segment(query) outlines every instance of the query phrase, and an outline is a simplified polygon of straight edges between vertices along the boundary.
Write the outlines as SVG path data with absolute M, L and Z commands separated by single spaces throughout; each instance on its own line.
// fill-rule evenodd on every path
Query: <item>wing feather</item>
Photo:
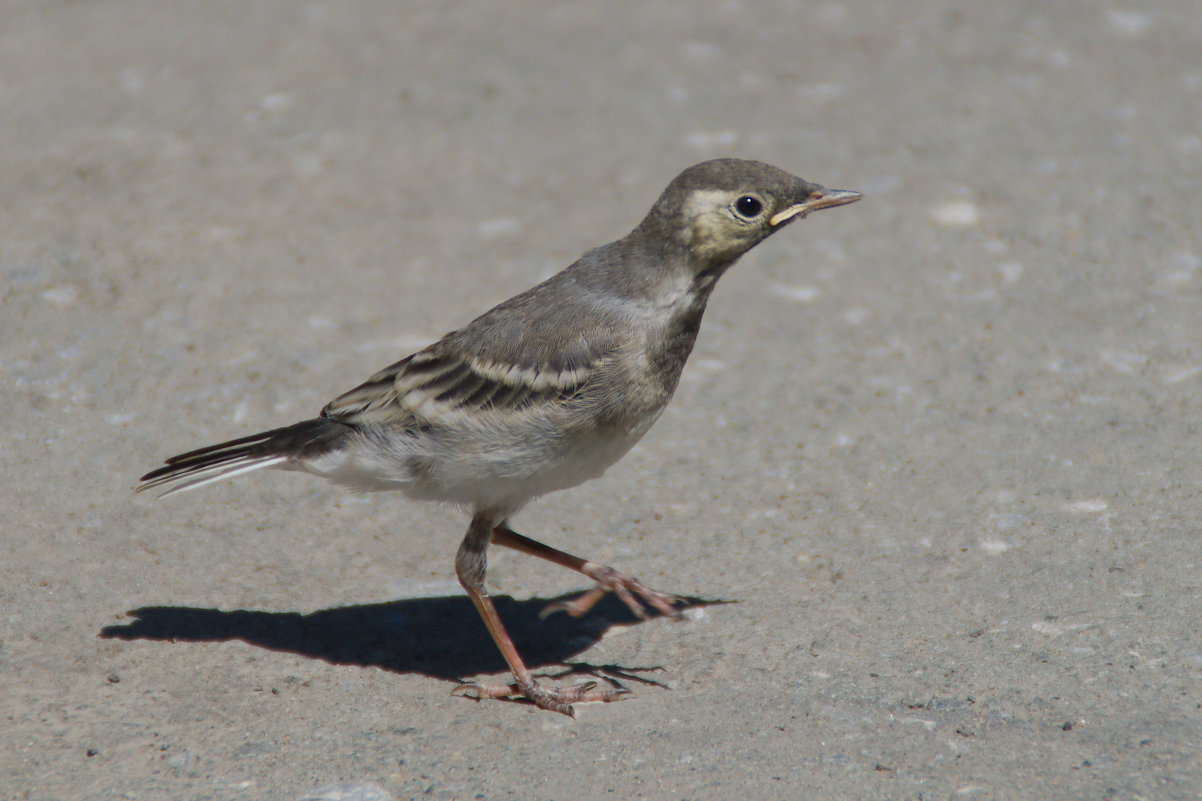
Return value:
M 629 340 L 629 319 L 620 304 L 595 296 L 566 271 L 505 302 L 428 347 L 376 373 L 364 383 L 328 403 L 321 415 L 348 424 L 429 425 L 443 418 L 478 411 L 510 412 L 543 404 L 561 403 L 577 394 L 611 362 L 621 346 Z
M 596 364 L 559 370 L 484 362 L 445 352 L 437 355 L 424 351 L 397 363 L 371 377 L 368 381 L 330 402 L 322 411 L 323 417 L 350 424 L 383 423 L 406 425 L 433 422 L 444 415 L 475 411 L 512 411 L 537 404 L 562 402 L 576 394 L 595 372 Z

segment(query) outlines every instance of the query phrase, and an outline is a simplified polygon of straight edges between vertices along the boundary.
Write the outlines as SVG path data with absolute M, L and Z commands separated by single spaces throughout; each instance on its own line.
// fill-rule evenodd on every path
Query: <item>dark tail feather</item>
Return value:
M 143 475 L 137 492 L 165 488 L 159 497 L 198 487 L 243 473 L 322 453 L 331 447 L 348 432 L 347 425 L 319 417 L 282 428 L 268 431 L 203 448 L 169 458 L 163 466 Z

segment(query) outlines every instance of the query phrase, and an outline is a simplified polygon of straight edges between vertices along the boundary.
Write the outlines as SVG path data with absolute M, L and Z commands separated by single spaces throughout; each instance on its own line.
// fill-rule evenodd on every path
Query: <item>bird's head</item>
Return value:
M 851 203 L 863 197 L 860 193 L 844 190 L 830 190 L 762 162 L 727 158 L 703 162 L 687 169 L 675 178 L 657 201 L 640 227 L 647 233 L 672 242 L 676 250 L 685 254 L 694 273 L 716 277 L 742 255 L 776 231 L 813 211 Z

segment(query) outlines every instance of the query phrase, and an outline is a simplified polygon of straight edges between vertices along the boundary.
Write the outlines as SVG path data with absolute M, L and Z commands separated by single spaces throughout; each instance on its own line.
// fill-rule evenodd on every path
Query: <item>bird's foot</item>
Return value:
M 629 690 L 617 684 L 604 684 L 598 681 L 587 681 L 565 687 L 544 687 L 532 678 L 526 681 L 517 681 L 505 684 L 475 683 L 465 683 L 458 686 L 452 691 L 453 695 L 481 700 L 492 698 L 524 698 L 539 708 L 560 713 L 575 718 L 573 703 L 602 702 L 616 701 L 630 694 Z
M 621 573 L 607 566 L 586 562 L 579 570 L 597 583 L 597 587 L 570 601 L 560 601 L 547 605 L 539 615 L 544 618 L 558 611 L 565 611 L 573 617 L 581 617 L 595 606 L 607 594 L 613 591 L 638 619 L 647 618 L 647 605 L 664 616 L 679 619 L 682 613 L 675 606 L 683 601 L 678 596 L 649 588 L 636 579 Z

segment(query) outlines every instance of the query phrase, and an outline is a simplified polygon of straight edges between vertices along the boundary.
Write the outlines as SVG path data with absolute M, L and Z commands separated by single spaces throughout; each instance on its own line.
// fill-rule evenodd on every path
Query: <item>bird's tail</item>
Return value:
M 321 454 L 329 449 L 348 432 L 346 425 L 320 417 L 282 428 L 268 431 L 203 448 L 169 458 L 164 465 L 141 477 L 137 492 L 161 489 L 160 497 L 195 488 L 244 473 Z

